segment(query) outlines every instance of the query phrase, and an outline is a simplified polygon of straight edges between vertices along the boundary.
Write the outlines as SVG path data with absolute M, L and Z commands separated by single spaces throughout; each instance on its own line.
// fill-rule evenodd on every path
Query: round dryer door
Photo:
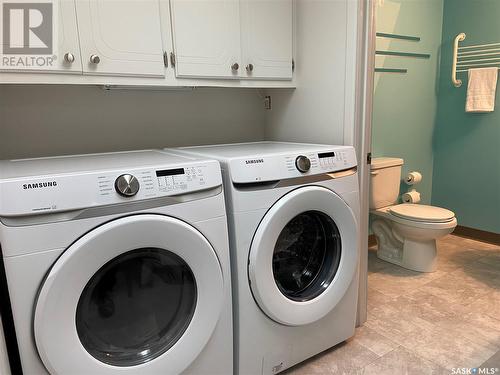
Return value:
M 189 366 L 206 345 L 218 321 L 223 302 L 223 275 L 216 253 L 210 244 L 198 230 L 179 220 L 161 215 L 136 215 L 113 220 L 87 233 L 67 249 L 52 267 L 41 289 L 36 305 L 34 327 L 36 344 L 41 358 L 48 371 L 54 374 L 117 374 L 142 374 L 179 373 Z
M 248 270 L 251 290 L 260 308 L 272 319 L 282 324 L 294 326 L 309 324 L 322 318 L 334 308 L 345 294 L 357 272 L 358 254 L 357 222 L 353 213 L 345 201 L 332 191 L 322 187 L 310 186 L 297 189 L 285 195 L 272 206 L 259 225 L 251 245 Z

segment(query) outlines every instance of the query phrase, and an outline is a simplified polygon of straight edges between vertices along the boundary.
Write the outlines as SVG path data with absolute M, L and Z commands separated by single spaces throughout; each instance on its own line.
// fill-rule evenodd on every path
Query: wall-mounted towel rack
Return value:
M 376 55 L 395 56 L 404 57 L 423 58 L 428 59 L 432 56 L 430 54 L 416 53 L 411 52 L 391 51 L 376 50 Z
M 377 32 L 376 35 L 378 37 L 388 38 L 395 39 L 405 40 L 412 41 L 416 41 L 416 42 L 420 41 L 421 38 L 419 37 L 406 35 L 396 34 L 391 33 Z
M 409 52 L 397 51 L 380 50 L 376 50 L 375 53 L 377 55 L 397 57 L 421 58 L 428 59 L 432 56 L 430 54 Z M 413 36 L 407 35 L 397 34 L 382 32 L 377 32 L 375 36 L 382 38 L 396 39 L 405 41 L 418 42 L 422 39 L 417 36 Z M 406 73 L 409 71 L 405 68 L 388 68 L 376 67 L 374 72 L 385 73 Z
M 375 68 L 375 72 L 382 73 L 407 73 L 407 69 L 399 68 Z
M 453 51 L 452 74 L 452 82 L 456 88 L 462 86 L 462 80 L 457 78 L 457 73 L 466 72 L 472 68 L 478 68 L 495 67 L 500 68 L 500 43 L 494 43 L 477 45 L 459 46 L 460 42 L 464 41 L 466 37 L 466 33 L 460 33 L 455 37 Z

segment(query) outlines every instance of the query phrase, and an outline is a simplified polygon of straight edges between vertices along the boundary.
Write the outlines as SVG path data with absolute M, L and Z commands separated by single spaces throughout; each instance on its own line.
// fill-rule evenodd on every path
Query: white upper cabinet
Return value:
M 292 72 L 294 0 L 43 0 L 0 0 L 0 62 L 0 83 L 38 83 L 175 86 L 206 86 L 289 87 L 293 85 Z M 35 72 L 72 74 L 18 74 Z
M 7 24 L 0 26 L 0 70 L 5 71 L 50 72 L 60 72 L 81 74 L 82 70 L 78 38 L 77 20 L 75 10 L 75 4 L 73 0 L 54 0 L 50 3 L 25 3 L 0 0 L 0 18 Z
M 172 14 L 172 24 L 177 77 L 220 78 L 292 79 L 293 7 L 292 0 L 171 0 Z
M 239 78 L 241 67 L 240 32 L 239 19 L 239 2 L 235 0 L 171 0 L 172 27 L 176 64 L 176 76 L 181 77 L 229 78 Z
M 293 5 L 292 0 L 241 0 L 241 29 L 242 51 L 242 62 L 244 66 L 244 76 L 262 79 L 292 79 L 293 29 Z
M 164 76 L 165 70 L 163 58 L 162 37 L 162 31 L 160 25 L 160 7 L 159 0 L 76 0 L 83 72 L 87 74 L 138 76 Z

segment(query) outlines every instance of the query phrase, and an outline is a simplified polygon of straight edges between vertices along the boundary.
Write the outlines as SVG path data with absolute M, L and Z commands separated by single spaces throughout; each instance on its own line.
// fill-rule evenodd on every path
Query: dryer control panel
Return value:
M 337 146 L 331 149 L 324 149 L 316 151 L 306 150 L 303 152 L 266 155 L 253 157 L 234 158 L 229 161 L 231 173 L 231 178 L 234 183 L 250 183 L 270 181 L 335 172 L 350 169 L 357 166 L 355 151 L 353 147 L 347 146 Z

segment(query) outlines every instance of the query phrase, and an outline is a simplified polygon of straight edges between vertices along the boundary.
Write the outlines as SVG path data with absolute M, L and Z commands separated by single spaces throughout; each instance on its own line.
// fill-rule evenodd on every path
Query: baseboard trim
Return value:
M 452 234 L 462 237 L 468 238 L 497 245 L 500 245 L 500 234 L 495 233 L 458 225 Z
M 368 238 L 368 247 L 371 247 L 377 245 L 377 243 L 376 238 L 374 234 L 370 234 Z

